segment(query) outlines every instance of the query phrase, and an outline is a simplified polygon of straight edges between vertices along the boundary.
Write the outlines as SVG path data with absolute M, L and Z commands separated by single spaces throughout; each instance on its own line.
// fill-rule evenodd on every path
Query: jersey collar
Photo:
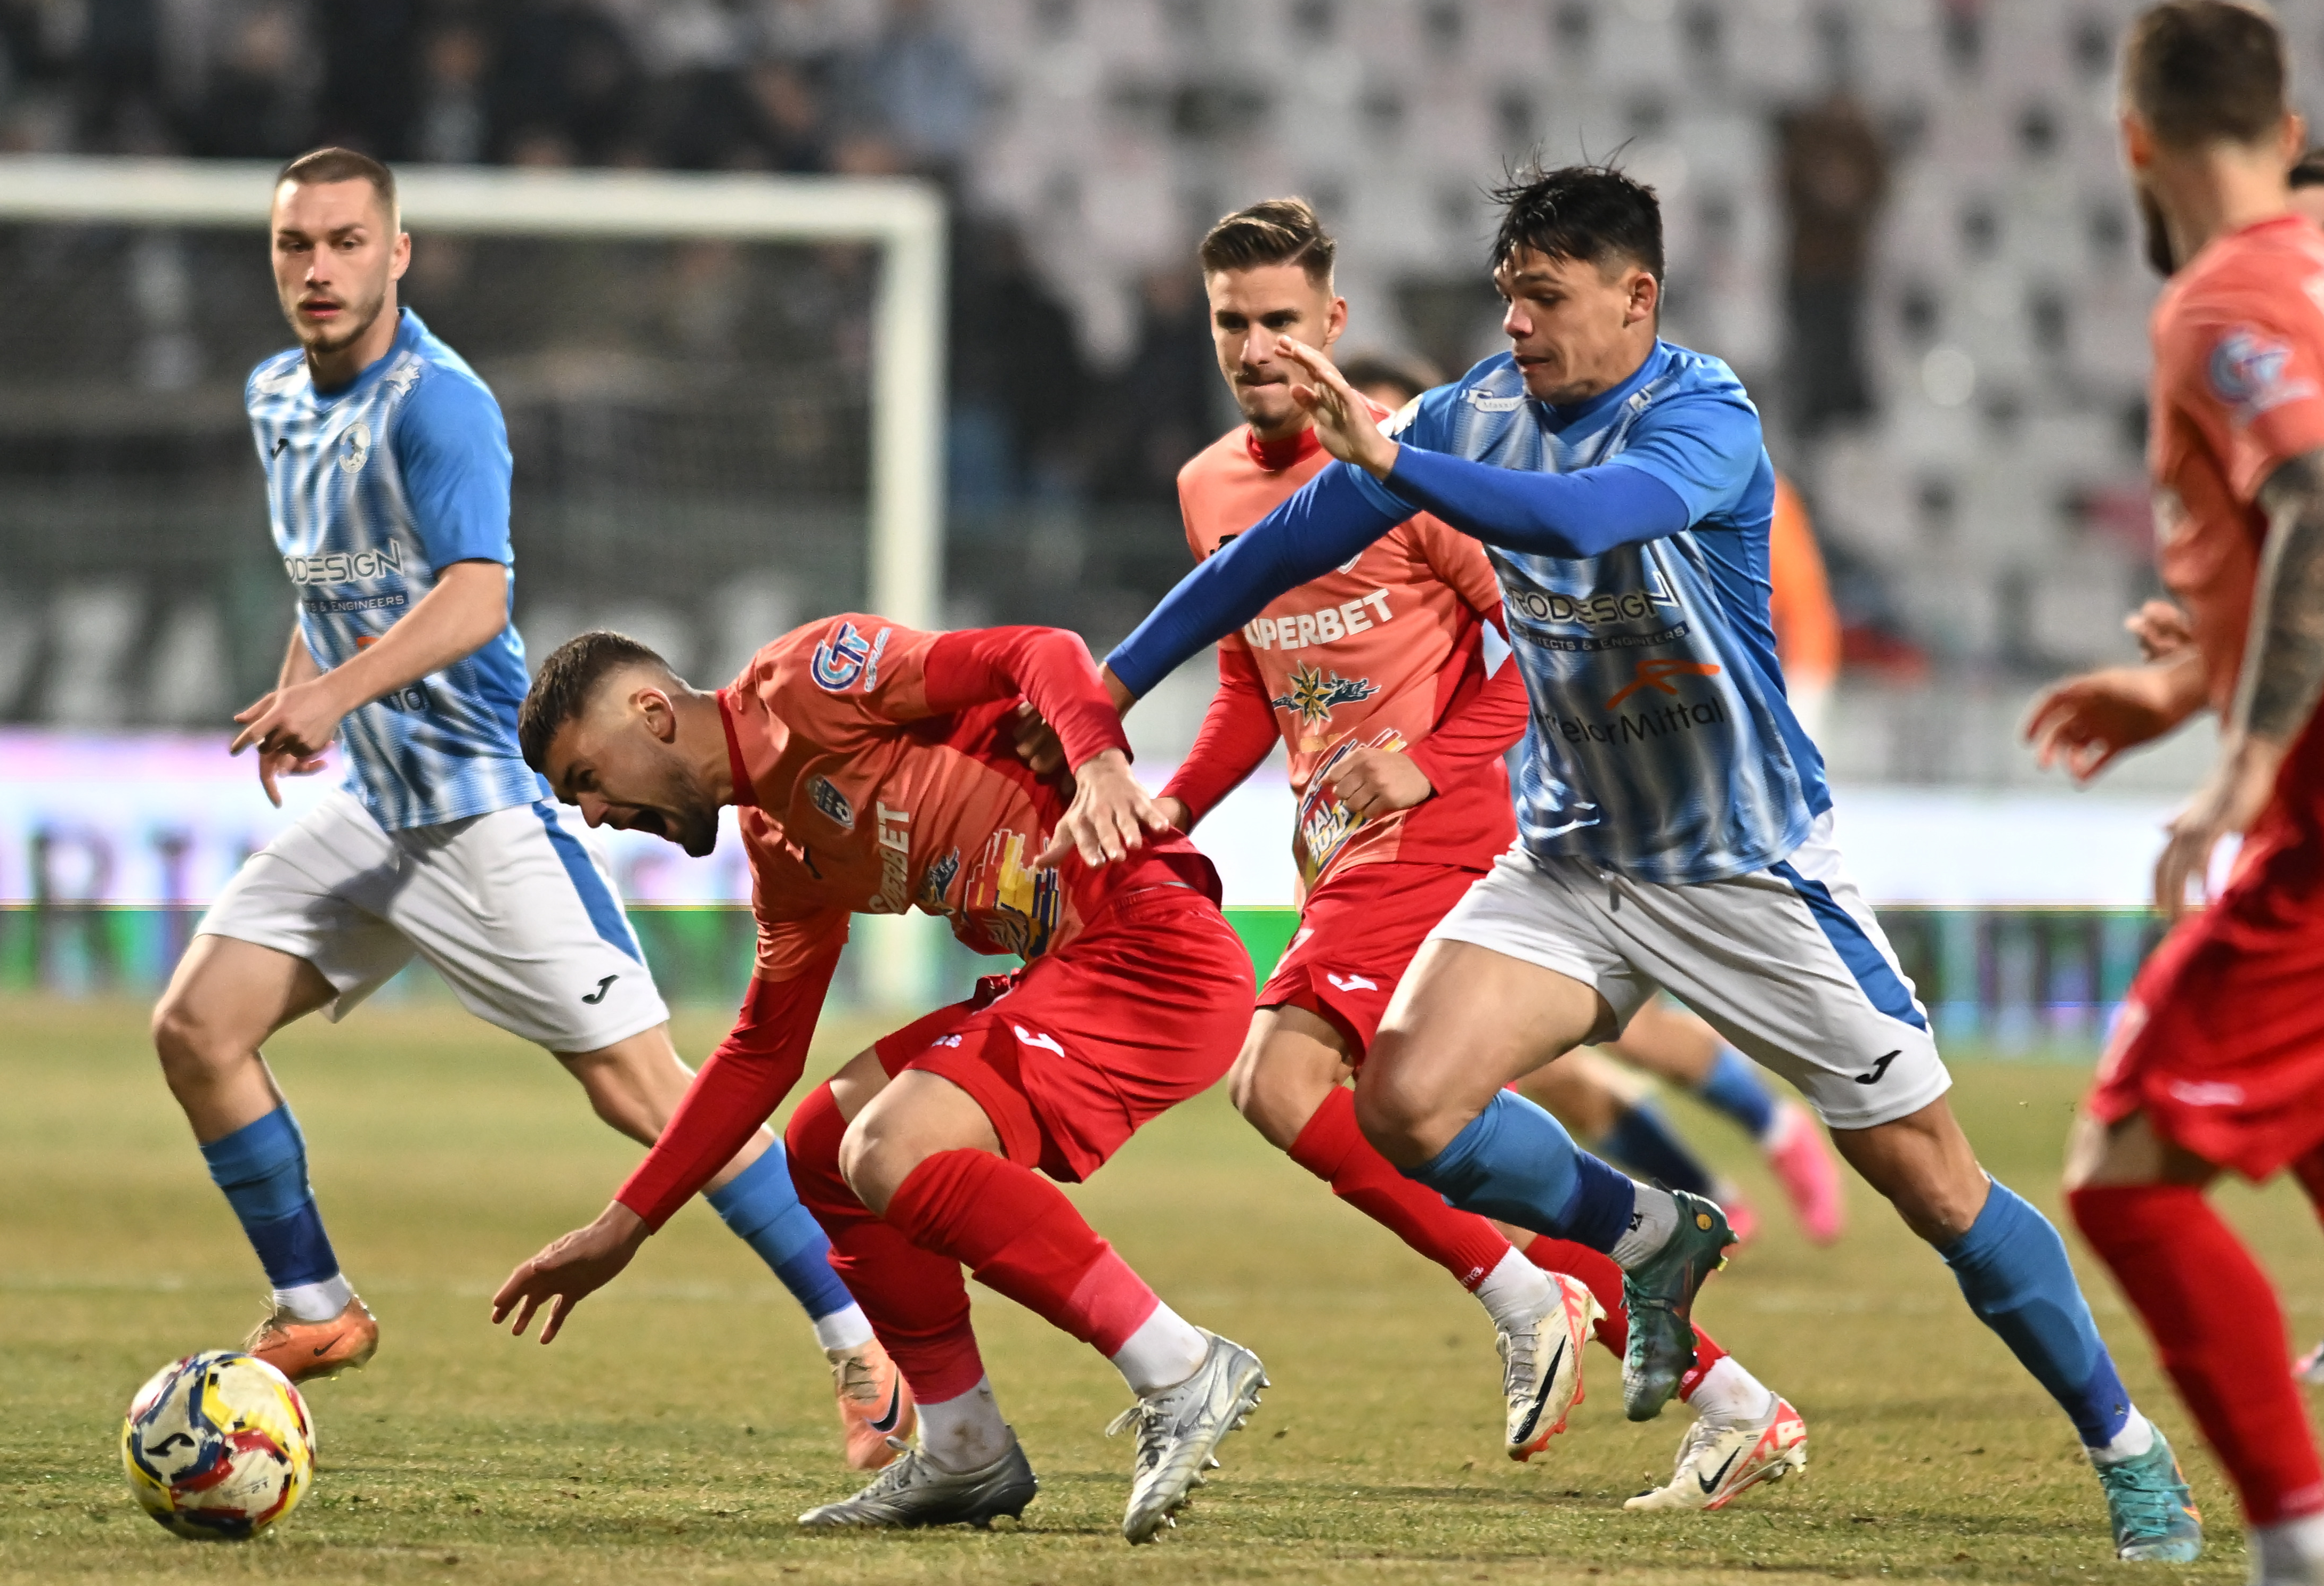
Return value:
M 397 334 L 381 357 L 367 365 L 347 384 L 328 392 L 315 388 L 314 393 L 318 401 L 329 404 L 369 390 L 394 365 L 401 355 L 411 350 L 428 332 L 414 310 L 400 306 Z M 309 371 L 310 388 L 313 380 Z
M 1273 473 L 1283 472 L 1311 456 L 1322 447 L 1320 438 L 1312 422 L 1295 435 L 1272 441 L 1261 440 L 1247 424 L 1244 432 L 1247 452 L 1261 469 Z
M 739 807 L 755 807 L 758 803 L 756 790 L 742 751 L 730 702 L 731 689 L 720 688 L 715 695 L 729 755 L 734 804 Z

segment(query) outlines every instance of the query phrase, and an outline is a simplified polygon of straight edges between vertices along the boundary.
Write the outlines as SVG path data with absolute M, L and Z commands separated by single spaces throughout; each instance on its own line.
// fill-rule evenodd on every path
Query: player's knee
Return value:
M 906 1150 L 905 1144 L 892 1130 L 882 1127 L 877 1111 L 868 1111 L 849 1125 L 839 1144 L 838 1163 L 841 1175 L 857 1199 L 876 1214 L 882 1213 L 916 1161 Z
M 173 1086 L 207 1077 L 231 1065 L 235 1042 L 217 1020 L 207 1016 L 196 999 L 181 994 L 174 988 L 156 1005 L 151 1023 L 151 1036 L 164 1074 Z
M 1255 1036 L 1238 1057 L 1229 1074 L 1230 1096 L 1238 1111 L 1274 1145 L 1286 1149 L 1325 1096 L 1329 1083 L 1269 1058 L 1267 1045 Z
M 1400 1167 L 1413 1166 L 1432 1157 L 1442 1148 L 1443 1141 L 1435 1138 L 1440 1133 L 1450 1134 L 1439 1129 L 1438 1110 L 1411 1086 L 1387 1076 L 1376 1079 L 1369 1071 L 1356 1089 L 1355 1118 L 1364 1138 L 1391 1163 Z

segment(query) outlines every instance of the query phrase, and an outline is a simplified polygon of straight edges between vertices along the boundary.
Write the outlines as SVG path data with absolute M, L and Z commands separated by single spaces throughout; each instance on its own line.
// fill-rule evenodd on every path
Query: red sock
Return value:
M 968 1267 L 978 1279 L 1110 1357 L 1117 1353 L 1160 1304 L 1154 1293 L 1087 1223 L 1060 1190 L 1029 1170 L 986 1151 L 962 1148 L 938 1152 L 916 1166 L 895 1193 L 887 1209 L 887 1222 L 919 1247 Z
M 900 1230 L 875 1217 L 857 1198 L 838 1169 L 839 1147 L 846 1127 L 826 1084 L 817 1087 L 798 1108 L 784 1133 L 791 1174 L 801 1200 L 820 1224 L 832 1242 L 831 1265 L 862 1308 L 877 1336 L 920 1403 L 939 1403 L 972 1390 L 985 1374 L 970 1322 L 969 1301 L 958 1262 L 915 1247 Z
M 1287 1150 L 1292 1160 L 1328 1184 L 1334 1194 L 1397 1234 L 1413 1249 L 1442 1266 L 1467 1288 L 1473 1290 L 1508 1251 L 1510 1245 L 1486 1218 L 1450 1207 L 1438 1194 L 1400 1174 L 1361 1134 L 1355 1119 L 1352 1091 L 1336 1084 Z
M 2273 1287 L 2246 1249 L 2197 1187 L 2136 1184 L 2089 1187 L 2070 1192 L 2067 1198 L 2078 1227 L 2106 1262 L 2154 1340 L 2161 1360 L 2236 1485 L 2248 1523 L 2264 1525 L 2324 1511 L 2324 1476 L 2297 1387 L 2291 1374 L 2282 1316 Z
M 1588 1286 L 1604 1313 L 1595 1327 L 1596 1341 L 1619 1358 L 1627 1350 L 1628 1326 L 1621 1268 L 1607 1255 L 1574 1242 L 1539 1235 L 1525 1249 L 1527 1258 L 1545 1271 L 1573 1277 Z M 1694 1328 L 1697 1356 L 1695 1367 L 1682 1378 L 1678 1397 L 1683 1400 L 1691 1397 L 1702 1376 L 1728 1353 L 1698 1326 Z

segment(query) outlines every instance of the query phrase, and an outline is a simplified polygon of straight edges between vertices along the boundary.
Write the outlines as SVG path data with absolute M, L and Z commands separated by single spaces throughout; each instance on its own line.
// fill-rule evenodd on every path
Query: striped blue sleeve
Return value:
M 1748 402 L 1720 392 L 1682 392 L 1655 404 L 1644 414 L 1623 448 L 1602 465 L 1638 470 L 1667 485 L 1685 505 L 1687 519 L 1681 528 L 1691 527 L 1734 508 L 1748 490 L 1763 454 L 1761 424 Z
M 1139 696 L 1202 649 L 1246 624 L 1274 598 L 1347 561 L 1412 514 L 1413 509 L 1385 495 L 1362 471 L 1335 460 L 1256 525 L 1193 569 L 1104 663 L 1134 696 Z
M 461 560 L 513 561 L 510 536 L 510 494 L 512 464 L 503 420 L 496 401 L 481 383 L 440 367 L 429 368 L 396 418 L 392 441 L 417 532 L 435 571 Z
M 1563 475 L 1515 470 L 1406 445 L 1401 447 L 1388 482 L 1395 494 L 1375 484 L 1383 497 L 1405 500 L 1488 545 L 1511 550 L 1563 558 L 1591 558 L 1621 546 L 1669 536 L 1688 527 L 1686 503 L 1650 473 L 1597 466 Z

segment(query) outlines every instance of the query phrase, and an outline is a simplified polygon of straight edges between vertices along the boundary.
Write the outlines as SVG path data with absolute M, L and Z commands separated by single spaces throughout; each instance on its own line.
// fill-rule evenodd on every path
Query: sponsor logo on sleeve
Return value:
M 844 693 L 860 681 L 865 693 L 876 687 L 878 662 L 893 631 L 882 627 L 868 641 L 850 621 L 841 620 L 816 649 L 811 658 L 810 671 L 815 682 L 827 692 Z
M 2290 375 L 2292 350 L 2289 345 L 2246 326 L 2229 330 L 2214 346 L 2206 368 L 2214 394 L 2232 409 L 2237 423 L 2247 424 L 2275 407 L 2319 394 L 2314 382 Z

